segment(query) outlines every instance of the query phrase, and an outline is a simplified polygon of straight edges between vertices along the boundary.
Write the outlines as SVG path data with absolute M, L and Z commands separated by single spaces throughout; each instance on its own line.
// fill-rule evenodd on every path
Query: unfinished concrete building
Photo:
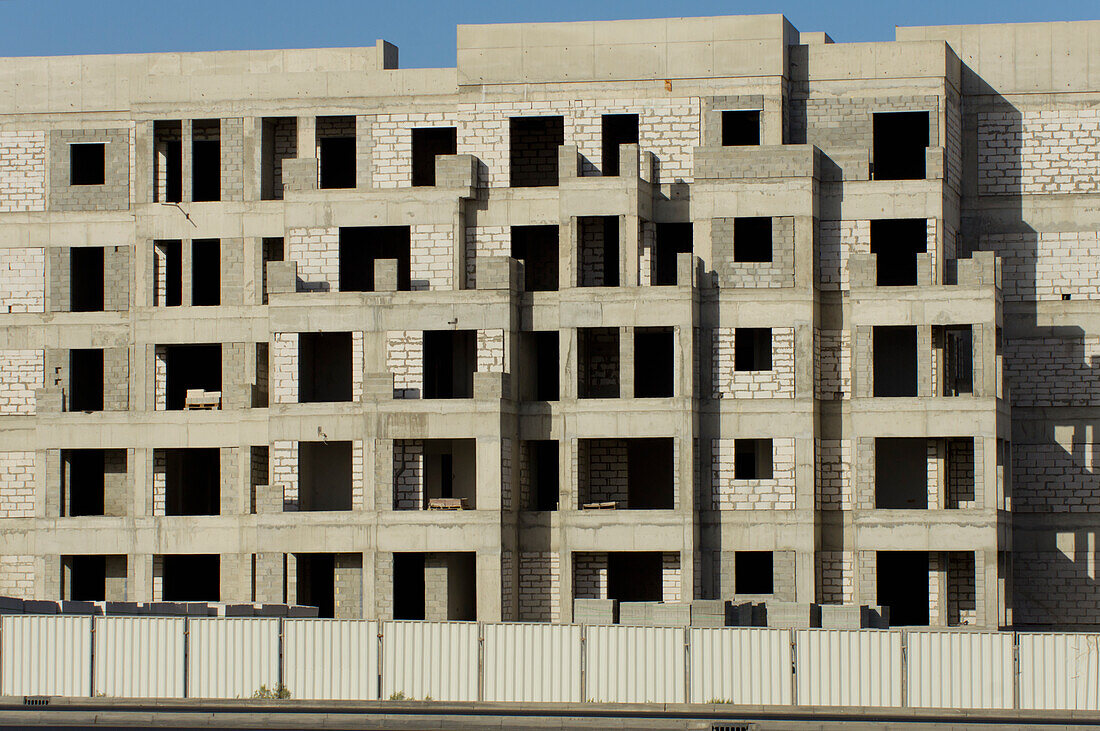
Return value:
M 570 622 L 575 597 L 674 602 L 710 598 L 890 605 L 894 625 L 1092 625 L 1100 614 L 1100 479 L 1096 478 L 1100 335 L 1100 58 L 1100 22 L 898 29 L 896 42 L 839 44 L 776 16 L 459 27 L 457 68 L 399 70 L 396 47 L 7 59 L 0 66 L 0 595 L 48 598 L 309 603 L 326 616 Z

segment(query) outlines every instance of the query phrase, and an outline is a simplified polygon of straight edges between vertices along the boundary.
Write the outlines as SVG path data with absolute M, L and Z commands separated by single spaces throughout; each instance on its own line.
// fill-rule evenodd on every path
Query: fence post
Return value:
M 901 649 L 901 666 L 900 670 L 901 684 L 901 707 L 909 707 L 908 688 L 909 666 L 908 635 L 908 630 L 903 630 L 900 635 Z
M 376 679 L 377 687 L 377 695 L 379 700 L 385 700 L 382 695 L 383 693 L 383 654 L 384 650 L 383 639 L 383 620 L 378 619 L 377 644 L 377 655 L 378 659 L 377 666 L 377 675 Z
M 587 638 L 586 625 L 580 624 L 580 631 L 580 694 L 582 703 L 587 701 L 587 655 L 586 648 Z
M 477 679 L 478 683 L 477 690 L 477 699 L 479 702 L 484 700 L 484 684 L 485 664 L 484 659 L 485 655 L 484 648 L 483 622 L 477 622 L 478 658 L 478 664 Z
M 189 682 L 188 672 L 190 641 L 190 634 L 189 617 L 185 615 L 183 618 L 184 638 L 183 657 L 183 698 L 189 698 L 188 690 Z
M 1020 683 L 1020 669 L 1019 646 L 1018 640 L 1019 636 L 1017 632 L 1012 632 L 1013 650 L 1013 680 L 1012 687 L 1013 691 L 1012 706 L 1013 709 L 1019 709 Z
M 685 691 L 683 701 L 685 703 L 689 703 L 691 698 L 691 658 L 690 635 L 690 627 L 685 627 L 683 640 L 684 646 L 684 685 Z
M 791 667 L 790 668 L 790 674 L 792 705 L 796 706 L 799 704 L 798 693 L 797 670 L 797 631 L 793 629 L 788 629 L 789 636 L 790 658 Z
M 286 677 L 284 667 L 285 660 L 284 645 L 284 618 L 279 616 L 278 621 L 278 672 L 276 694 L 278 694 L 279 689 L 285 687 L 285 679 Z
M 96 625 L 96 618 L 94 613 L 91 618 L 90 660 L 90 673 L 89 671 L 90 680 L 89 697 L 95 698 L 95 653 Z

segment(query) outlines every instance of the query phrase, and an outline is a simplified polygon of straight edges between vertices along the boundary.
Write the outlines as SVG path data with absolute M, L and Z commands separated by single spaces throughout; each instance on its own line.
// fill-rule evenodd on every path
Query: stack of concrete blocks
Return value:
M 766 618 L 768 627 L 775 628 L 801 629 L 819 626 L 820 622 L 818 618 L 817 606 L 809 603 L 793 602 L 766 602 Z
M 619 601 L 610 599 L 600 599 L 578 598 L 573 600 L 573 622 L 579 624 L 602 625 L 615 624 L 619 622 Z
M 728 625 L 731 606 L 729 601 L 717 599 L 709 600 L 694 600 L 689 603 L 690 618 L 688 623 L 693 627 L 723 627 Z

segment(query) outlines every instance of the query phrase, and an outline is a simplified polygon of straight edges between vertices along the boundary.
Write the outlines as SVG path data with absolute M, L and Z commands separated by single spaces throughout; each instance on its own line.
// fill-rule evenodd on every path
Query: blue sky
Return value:
M 688 0 L 672 3 L 653 0 L 449 0 L 141 0 L 0 0 L 0 56 L 267 48 L 292 48 L 372 45 L 377 37 L 399 45 L 402 67 L 454 66 L 456 25 L 460 23 L 579 20 L 765 13 L 783 12 L 801 31 L 825 30 L 837 41 L 892 40 L 894 25 L 919 25 L 1100 19 L 1098 0 L 1056 0 L 1044 3 L 1020 0 L 919 0 L 903 3 L 857 0 L 786 0 L 782 2 Z

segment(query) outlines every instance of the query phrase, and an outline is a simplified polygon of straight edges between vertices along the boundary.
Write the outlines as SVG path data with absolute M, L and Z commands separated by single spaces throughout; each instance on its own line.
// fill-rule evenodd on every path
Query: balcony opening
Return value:
M 736 551 L 734 556 L 735 584 L 734 590 L 737 595 L 770 595 L 774 593 L 774 559 L 772 551 Z
M 351 441 L 315 442 L 302 441 L 298 443 L 299 455 L 299 512 L 319 511 L 350 511 L 352 507 L 352 445 Z
M 962 437 L 946 439 L 946 474 L 945 507 L 950 509 L 973 508 L 978 507 L 976 500 L 975 456 L 975 441 L 973 437 Z
M 933 326 L 933 345 L 942 363 L 941 394 L 947 397 L 973 394 L 973 343 L 972 328 L 969 324 L 962 326 Z
M 192 241 L 192 306 L 220 306 L 220 239 L 202 239 Z
M 526 509 L 538 511 L 558 511 L 559 499 L 559 444 L 557 440 L 531 440 L 524 445 L 528 462 L 527 469 L 530 482 L 529 493 L 530 502 Z
M 925 551 L 877 551 L 877 604 L 888 607 L 891 626 L 927 626 L 929 622 L 929 554 Z
M 548 116 L 546 117 L 514 117 L 510 119 L 510 175 L 511 187 L 528 187 L 557 186 L 559 177 L 558 162 L 559 147 L 564 143 L 564 122 L 562 116 Z
M 639 398 L 671 398 L 674 394 L 674 344 L 674 329 L 670 327 L 658 328 L 634 328 L 634 397 Z
M 578 333 L 578 398 L 620 398 L 620 337 L 618 328 L 579 328 Z
M 424 398 L 432 399 L 473 398 L 473 374 L 476 369 L 476 331 L 470 330 L 460 331 L 425 331 L 423 339 L 424 375 Z
M 198 344 L 194 345 L 179 345 L 157 346 L 162 349 L 166 372 L 165 389 L 165 402 L 167 410 L 180 410 L 190 408 L 206 408 L 209 398 L 217 398 L 219 407 L 222 388 L 221 344 Z
M 619 287 L 619 221 L 617 216 L 585 216 L 578 218 L 579 265 L 578 269 L 579 279 L 578 285 L 582 287 Z
M 928 509 L 928 441 L 923 438 L 875 438 L 875 508 L 880 509 Z
M 734 480 L 767 480 L 773 478 L 773 445 L 771 439 L 736 439 L 734 446 Z
M 557 291 L 559 287 L 559 231 L 557 225 L 542 225 L 538 226 L 512 226 L 511 231 L 511 257 L 524 262 L 524 289 L 529 292 L 544 291 Z
M 418 128 L 412 130 L 412 183 L 413 187 L 437 185 L 435 172 L 436 157 L 440 155 L 455 155 L 457 151 L 457 129 L 453 127 L 444 128 Z
M 773 261 L 772 223 L 771 217 L 739 217 L 734 219 L 734 259 L 736 263 L 767 263 Z
M 677 277 L 677 261 L 679 253 L 693 253 L 693 228 L 691 222 L 685 223 L 656 223 L 655 228 L 655 245 L 652 266 L 652 276 L 651 281 L 654 286 L 673 286 L 678 284 Z
M 154 305 L 162 307 L 182 306 L 182 242 L 178 240 L 163 240 L 154 242 Z
M 872 331 L 873 335 L 873 396 L 878 397 L 914 397 L 918 396 L 917 337 L 917 328 L 902 326 L 875 326 Z
M 917 255 L 927 252 L 927 219 L 881 219 L 871 221 L 871 252 L 877 256 L 876 285 L 881 286 L 913 286 L 918 285 Z
M 602 118 L 602 176 L 620 176 L 620 154 L 619 146 L 623 144 L 639 144 L 639 116 L 635 114 L 604 114 Z
M 398 620 L 425 620 L 425 554 L 417 552 L 393 553 L 393 619 Z
M 70 252 L 70 311 L 82 312 L 104 311 L 104 247 L 71 247 Z
M 662 552 L 632 551 L 630 552 L 611 552 L 607 554 L 607 598 L 625 602 L 659 602 L 663 600 L 663 557 Z
M 130 498 L 127 482 L 127 459 L 125 450 L 75 449 L 61 451 L 61 497 L 60 514 L 66 517 L 89 516 L 120 516 L 126 514 L 126 501 Z
M 73 601 L 106 601 L 107 565 L 107 555 L 73 555 L 63 557 L 62 562 L 64 579 L 63 584 L 63 592 L 64 598 Z
M 174 554 L 162 556 L 162 597 L 163 601 L 198 602 L 216 602 L 220 600 L 220 556 L 216 554 Z M 154 583 L 157 578 L 154 574 Z
M 340 227 L 339 252 L 339 290 L 344 291 L 375 292 L 375 262 L 381 260 L 397 260 L 397 290 L 402 291 L 411 291 L 410 258 L 410 226 L 374 226 L 368 227 Z
M 313 332 L 299 334 L 299 403 L 328 402 L 347 402 L 352 400 L 352 334 L 348 332 Z
M 735 328 L 734 352 L 735 356 L 735 371 L 749 372 L 756 371 L 772 371 L 772 337 L 771 328 Z
M 154 202 L 182 202 L 182 123 L 178 121 L 154 121 L 154 175 L 155 179 Z
M 68 410 L 73 412 L 80 411 L 92 412 L 103 410 L 104 378 L 103 349 L 74 349 L 70 351 L 69 365 L 70 369 L 69 382 Z
M 280 117 L 276 118 L 264 118 L 262 122 L 261 145 L 261 200 L 282 200 L 284 191 L 283 182 L 283 161 L 297 158 L 297 119 L 293 117 Z
M 426 440 L 394 440 L 393 475 L 393 506 L 395 510 L 472 510 L 477 508 L 476 439 L 430 439 Z
M 425 619 L 440 621 L 475 621 L 477 617 L 476 590 L 476 554 L 472 552 L 455 552 L 451 553 L 425 553 L 424 564 L 424 585 Z
M 929 144 L 929 112 L 886 112 L 873 114 L 873 180 L 915 180 L 924 179 L 926 175 L 926 150 Z
M 320 178 L 319 183 L 321 189 L 350 189 L 356 187 L 356 122 L 354 116 L 321 116 L 316 118 L 316 130 Z
M 281 237 L 264 237 L 262 240 L 262 269 L 261 273 L 262 281 L 262 304 L 267 304 L 269 294 L 268 290 L 267 265 L 270 262 L 279 262 L 284 261 L 284 239 Z
M 213 201 L 220 201 L 221 164 L 220 119 L 194 120 L 192 124 L 192 200 L 196 202 Z
M 520 387 L 522 401 L 557 401 L 559 397 L 559 331 L 542 331 L 520 333 L 521 356 Z
M 319 618 L 331 618 L 335 617 L 335 554 L 295 554 L 297 574 L 297 604 L 301 605 L 317 607 Z
M 760 110 L 727 110 L 721 112 L 721 127 L 722 146 L 756 146 L 760 144 Z
M 103 185 L 105 181 L 105 143 L 81 143 L 77 144 L 70 144 L 70 185 L 74 186 L 85 185 Z
M 220 451 L 216 448 L 173 448 L 163 450 L 165 491 L 164 514 L 168 516 L 220 515 Z
M 673 438 L 632 438 L 628 439 L 582 439 L 578 441 L 579 505 L 584 509 L 673 509 L 675 499 Z

